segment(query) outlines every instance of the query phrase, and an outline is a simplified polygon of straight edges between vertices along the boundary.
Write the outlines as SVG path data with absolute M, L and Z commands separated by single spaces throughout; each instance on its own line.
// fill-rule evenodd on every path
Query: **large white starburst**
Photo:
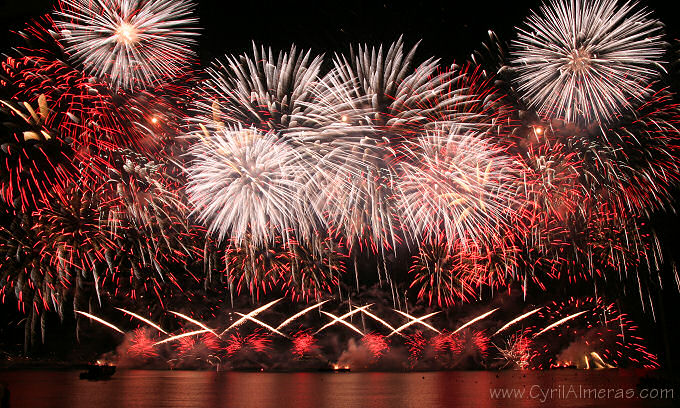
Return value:
M 515 80 L 518 91 L 529 107 L 548 117 L 559 117 L 571 122 L 607 122 L 620 112 L 631 107 L 631 100 L 640 99 L 646 95 L 646 87 L 649 81 L 659 74 L 664 47 L 662 26 L 646 9 L 637 7 L 637 2 L 627 2 L 621 5 L 615 0 L 554 0 L 541 6 L 539 13 L 534 12 L 529 16 L 513 42 L 512 65 L 516 74 Z
M 191 47 L 195 44 L 194 36 L 198 34 L 195 25 L 198 20 L 192 16 L 194 4 L 191 0 L 60 0 L 54 14 L 55 26 L 66 43 L 66 51 L 75 62 L 82 65 L 91 75 L 108 79 L 112 87 L 129 89 L 147 86 L 181 71 L 195 54 Z
M 314 215 L 301 197 L 309 179 L 309 169 L 301 154 L 292 147 L 279 139 L 274 133 L 263 133 L 253 128 L 247 129 L 226 127 L 198 140 L 190 149 L 189 156 L 193 158 L 187 169 L 189 180 L 187 191 L 198 216 L 221 241 L 230 237 L 238 244 L 248 235 L 254 245 L 265 245 L 273 240 L 279 234 L 286 236 L 292 231 L 304 236 L 311 233 L 314 228 Z

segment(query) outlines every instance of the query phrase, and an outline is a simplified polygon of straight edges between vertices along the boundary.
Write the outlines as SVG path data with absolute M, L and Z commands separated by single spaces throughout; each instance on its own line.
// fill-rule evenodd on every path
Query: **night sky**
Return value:
M 330 55 L 348 50 L 350 44 L 361 43 L 376 44 L 393 42 L 403 33 L 407 46 L 422 40 L 416 59 L 421 61 L 431 56 L 439 57 L 444 64 L 465 60 L 487 37 L 487 30 L 494 30 L 504 41 L 513 39 L 513 26 L 520 24 L 531 8 L 538 8 L 539 0 L 494 1 L 416 1 L 396 3 L 361 1 L 319 1 L 307 4 L 278 1 L 221 0 L 217 1 L 200 0 L 198 6 L 198 13 L 202 30 L 199 49 L 201 62 L 206 65 L 214 58 L 229 53 L 238 54 L 251 51 L 251 41 L 278 49 L 288 49 L 293 42 L 299 47 Z M 622 308 L 639 322 L 652 351 L 668 353 L 659 333 L 668 329 L 670 345 L 677 344 L 680 339 L 680 318 L 676 312 L 680 298 L 672 285 L 663 292 L 666 316 L 661 313 L 657 315 L 658 324 L 654 324 L 648 313 L 642 313 L 636 293 L 632 293 L 623 300 L 629 306 Z M 50 11 L 54 2 L 49 0 L 0 0 L 0 43 L 4 52 L 12 45 L 10 31 L 19 29 L 32 18 Z M 677 232 L 680 228 L 680 218 L 672 214 L 656 214 L 651 221 L 661 240 L 668 266 L 680 243 Z M 672 1 L 654 0 L 641 2 L 655 11 L 654 16 L 666 23 L 669 40 L 679 37 L 678 32 L 680 28 Z M 671 355 L 675 366 L 680 368 L 680 352 Z M 676 194 L 676 203 L 680 203 L 680 194 Z M 670 267 L 666 267 L 667 278 Z

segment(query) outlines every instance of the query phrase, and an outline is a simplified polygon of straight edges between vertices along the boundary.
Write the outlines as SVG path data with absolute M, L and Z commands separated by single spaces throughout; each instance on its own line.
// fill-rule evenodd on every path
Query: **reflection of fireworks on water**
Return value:
M 311 334 L 310 330 L 300 330 L 292 336 L 292 352 L 297 358 L 301 358 L 310 353 L 315 346 L 317 341 L 315 337 Z
M 603 298 L 572 298 L 564 302 L 555 302 L 546 306 L 538 314 L 541 319 L 552 323 L 539 332 L 540 336 L 534 335 L 535 348 L 541 351 L 532 356 L 531 366 L 539 368 L 548 368 L 562 366 L 575 366 L 579 368 L 632 367 L 659 368 L 657 357 L 646 349 L 637 333 L 638 327 L 624 314 L 619 312 L 615 304 L 605 302 Z
M 367 333 L 361 340 L 362 344 L 370 351 L 373 356 L 373 358 L 378 359 L 385 353 L 389 350 L 389 343 L 386 337 L 382 335 L 375 333 Z

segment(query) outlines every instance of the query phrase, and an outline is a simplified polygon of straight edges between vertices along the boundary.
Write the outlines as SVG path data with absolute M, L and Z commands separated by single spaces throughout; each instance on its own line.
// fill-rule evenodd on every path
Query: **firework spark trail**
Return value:
M 379 317 L 373 314 L 366 309 L 361 312 L 365 314 L 370 317 L 377 321 L 389 329 L 393 332 L 397 330 L 396 329 L 388 323 Z M 397 333 L 399 334 L 403 336 L 401 333 Z
M 493 334 L 492 337 L 499 333 L 503 331 L 512 325 L 526 318 L 542 309 L 542 307 L 538 307 L 540 308 L 535 309 L 520 316 L 512 320 L 507 323 Z
M 494 309 L 479 316 L 469 321 L 463 325 L 459 328 L 455 330 L 452 334 L 456 334 L 456 333 L 473 324 L 476 322 L 485 318 L 493 313 L 499 309 L 497 308 Z
M 630 98 L 640 100 L 648 93 L 645 85 L 663 70 L 660 61 L 664 53 L 663 30 L 660 21 L 649 18 L 650 12 L 644 8 L 638 8 L 636 2 L 627 2 L 620 6 L 618 0 L 573 0 L 567 1 L 553 0 L 541 6 L 540 13 L 532 12 L 513 44 L 512 64 L 517 73 L 518 90 L 531 107 L 537 108 L 542 115 L 562 117 L 571 122 L 581 119 L 588 121 L 608 121 L 623 109 L 628 109 L 631 105 Z
M 408 318 L 412 320 L 395 329 L 386 337 L 389 337 L 395 334 L 399 334 L 402 330 L 415 324 L 419 324 L 424 326 L 438 333 L 442 333 L 435 328 L 424 321 L 424 320 L 433 316 L 441 312 L 435 312 L 425 315 L 421 317 L 417 318 L 406 313 L 398 310 L 394 309 L 395 311 Z
M 77 313 L 89 318 L 102 324 L 122 334 L 126 333 L 114 325 L 98 317 L 85 312 L 80 311 L 76 310 L 75 313 Z
M 251 316 L 242 314 L 243 313 L 236 312 L 235 313 L 243 318 L 251 321 L 262 326 L 263 327 L 277 334 L 286 338 L 291 338 L 269 325 Z
M 158 342 L 154 343 L 154 346 L 170 342 L 175 340 L 184 338 L 189 336 L 193 336 L 199 334 L 206 333 L 210 333 L 210 330 L 203 329 L 184 333 L 173 336 L 165 339 Z
M 559 320 L 555 323 L 551 324 L 533 336 L 536 337 L 545 332 L 570 320 L 575 318 L 587 312 L 587 310 L 585 310 L 571 315 Z
M 127 310 L 120 308 L 115 308 L 118 310 L 124 313 L 132 316 L 145 323 L 166 335 L 169 333 L 164 330 L 158 325 L 148 319 L 145 318 L 137 314 Z
M 293 315 L 284 321 L 276 327 L 276 329 L 280 329 L 308 312 L 320 306 L 329 301 L 329 299 L 327 299 L 305 309 Z
M 316 334 L 336 323 L 341 323 L 345 325 L 355 331 L 363 335 L 361 331 L 346 321 L 347 318 L 368 308 L 374 304 L 368 304 L 354 309 L 347 313 L 339 317 L 324 311 L 320 311 L 324 314 L 332 318 L 333 320 L 320 328 L 313 334 Z
M 359 334 L 363 336 L 364 334 L 363 332 L 350 323 L 345 320 L 341 319 L 340 319 L 336 316 L 330 313 L 323 311 L 321 311 L 321 313 L 326 315 L 331 318 L 335 320 L 337 319 L 337 322 L 342 324 L 346 326 Z M 314 333 L 314 334 L 318 333 L 318 331 Z
M 203 329 L 208 331 L 214 335 L 214 336 L 219 337 L 214 331 L 214 330 L 208 327 L 204 324 L 181 313 L 173 311 L 170 311 L 170 313 L 174 314 L 202 328 Z
M 96 76 L 110 78 L 112 87 L 129 89 L 148 86 L 165 77 L 177 75 L 195 54 L 191 48 L 196 42 L 193 37 L 198 35 L 195 25 L 197 19 L 191 16 L 194 5 L 193 1 L 181 0 L 160 1 L 156 0 L 60 0 L 55 14 L 55 27 L 66 41 L 66 52 L 75 60 Z
M 284 298 L 279 298 L 260 307 L 250 312 L 239 319 L 231 325 L 225 329 L 222 333 L 218 336 L 221 337 L 228 331 L 233 328 L 238 326 L 244 322 L 250 317 L 254 317 L 271 307 L 275 304 L 282 300 Z

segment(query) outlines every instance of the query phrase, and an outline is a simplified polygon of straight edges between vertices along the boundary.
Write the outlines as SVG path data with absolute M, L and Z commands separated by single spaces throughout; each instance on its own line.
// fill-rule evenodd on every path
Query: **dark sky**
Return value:
M 304 48 L 312 48 L 319 52 L 344 51 L 350 43 L 363 42 L 373 43 L 390 42 L 403 33 L 408 44 L 421 40 L 420 57 L 438 56 L 446 63 L 463 59 L 487 37 L 487 30 L 492 29 L 505 39 L 512 38 L 513 26 L 519 24 L 530 9 L 539 7 L 540 0 L 475 1 L 467 0 L 394 2 L 321 0 L 313 2 L 267 1 L 245 0 L 198 0 L 198 10 L 202 32 L 200 51 L 202 61 L 208 61 L 213 57 L 226 53 L 239 53 L 249 49 L 251 40 L 278 48 L 288 48 L 293 42 Z M 31 17 L 50 11 L 56 0 L 0 0 L 0 27 L 18 28 Z M 641 3 L 656 11 L 655 15 L 667 24 L 671 36 L 676 38 L 678 25 L 673 1 L 649 0 Z M 8 45 L 7 30 L 3 29 L 0 37 L 3 45 Z

